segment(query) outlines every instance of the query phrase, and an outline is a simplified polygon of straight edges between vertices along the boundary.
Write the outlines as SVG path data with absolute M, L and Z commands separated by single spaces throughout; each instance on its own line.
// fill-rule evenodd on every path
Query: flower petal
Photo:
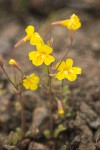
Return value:
M 75 81 L 77 77 L 77 75 L 73 73 L 69 73 L 71 74 L 67 74 L 66 77 L 69 81 Z
M 55 59 L 54 57 L 50 55 L 46 55 L 44 58 L 44 60 L 43 60 L 46 65 L 49 65 L 56 60 Z
M 63 71 L 65 67 L 65 62 L 63 61 L 56 64 L 57 71 L 58 70 L 59 71 Z M 60 65 L 60 63 L 61 63 L 61 64 Z
M 55 78 L 58 78 L 56 79 L 61 80 L 65 78 L 66 77 L 64 73 L 62 72 L 58 72 L 55 76 Z
M 36 84 L 39 83 L 40 80 L 38 76 L 34 76 L 34 79 Z
M 40 33 L 35 32 L 32 37 L 30 41 L 30 44 L 33 45 L 39 45 L 39 44 L 43 45 L 44 43 L 42 39 L 39 34 Z
M 66 62 L 66 69 L 70 69 L 71 68 L 73 64 L 73 60 L 71 59 L 67 59 Z
M 38 53 L 37 51 L 33 51 L 29 53 L 29 59 L 32 60 L 33 60 L 37 57 Z
M 31 90 L 36 90 L 38 88 L 37 84 L 31 84 L 30 87 Z
M 29 89 L 30 85 L 30 83 L 25 79 L 24 78 L 22 85 L 23 83 L 23 86 L 27 89 Z
M 44 45 L 41 47 L 42 48 L 37 50 L 43 53 L 48 54 L 52 53 L 53 49 L 49 46 L 48 45 Z
M 73 70 L 75 74 L 81 74 L 81 68 L 77 67 L 72 67 L 72 71 Z
M 36 58 L 32 60 L 32 62 L 35 66 L 39 66 L 42 65 L 43 61 L 43 58 L 42 60 L 41 56 L 40 56 L 36 57 Z
M 32 34 L 34 31 L 34 26 L 30 26 L 32 25 L 28 26 L 25 30 L 25 31 L 27 34 L 28 35 Z

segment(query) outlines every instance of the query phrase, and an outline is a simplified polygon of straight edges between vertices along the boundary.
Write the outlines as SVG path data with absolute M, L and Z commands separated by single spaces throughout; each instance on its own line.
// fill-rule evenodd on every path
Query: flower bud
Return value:
M 59 115 L 63 115 L 64 113 L 64 112 L 61 101 L 59 100 L 57 101 L 58 105 L 58 113 Z
M 19 65 L 14 59 L 10 59 L 8 63 L 13 66 L 14 66 L 20 70 L 21 70 L 20 66 Z

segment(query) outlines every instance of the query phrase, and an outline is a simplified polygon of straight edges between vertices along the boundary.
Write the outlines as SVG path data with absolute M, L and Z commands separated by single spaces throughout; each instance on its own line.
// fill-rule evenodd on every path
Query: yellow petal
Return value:
M 41 47 L 42 48 L 37 50 L 43 53 L 48 54 L 52 53 L 53 49 L 49 46 L 48 45 L 44 45 Z
M 72 19 L 79 21 L 79 17 L 77 15 L 73 14 L 71 17 L 71 20 L 74 20 Z
M 58 110 L 58 114 L 60 115 L 64 114 L 64 110 L 60 109 L 62 110 Z
M 77 77 L 76 74 L 70 73 L 71 74 L 67 74 L 66 77 L 69 81 L 75 81 Z
M 35 73 L 34 75 L 33 73 L 29 75 L 29 78 L 34 79 L 35 75 Z
M 25 32 L 28 34 L 26 35 L 30 35 L 33 34 L 34 30 L 34 26 L 28 26 L 25 30 Z
M 56 60 L 55 59 L 54 57 L 50 55 L 46 55 L 44 58 L 44 60 L 43 60 L 46 65 L 49 65 Z
M 63 60 L 60 65 L 60 62 L 56 64 L 56 67 L 58 71 L 63 71 L 65 67 L 65 62 Z
M 44 43 L 42 39 L 38 33 L 36 32 L 35 32 L 30 40 L 30 44 L 33 45 L 39 45 L 39 44 L 43 45 Z
M 76 74 L 81 74 L 81 68 L 77 67 L 72 67 L 72 69 L 75 73 Z
M 58 78 L 56 79 L 61 80 L 65 78 L 66 77 L 64 73 L 62 72 L 58 72 L 55 76 L 55 78 Z
M 37 51 L 33 51 L 29 53 L 29 59 L 32 60 L 33 60 L 37 57 L 38 53 Z
M 41 56 L 37 57 L 36 58 L 32 60 L 32 62 L 35 66 L 39 66 L 42 65 L 43 61 L 43 58 L 42 60 Z
M 66 67 L 67 69 L 71 68 L 73 64 L 73 60 L 71 59 L 67 59 L 66 62 Z
M 25 78 L 23 81 L 23 86 L 27 89 L 29 89 L 30 84 Z
M 36 90 L 38 88 L 37 84 L 31 84 L 30 87 L 31 90 Z
M 35 84 L 39 83 L 39 79 L 40 80 L 38 76 L 34 76 L 34 82 Z

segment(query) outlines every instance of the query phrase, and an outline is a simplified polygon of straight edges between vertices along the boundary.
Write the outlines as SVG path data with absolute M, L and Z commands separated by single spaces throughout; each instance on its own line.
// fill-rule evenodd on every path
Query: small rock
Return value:
M 18 150 L 20 149 L 15 146 L 4 145 L 2 150 L 4 149 L 5 150 Z
M 90 127 L 94 129 L 97 129 L 100 125 L 100 118 L 98 118 L 92 122 L 89 123 Z
M 80 135 L 77 135 L 73 140 L 71 144 L 71 149 L 77 149 L 81 141 Z

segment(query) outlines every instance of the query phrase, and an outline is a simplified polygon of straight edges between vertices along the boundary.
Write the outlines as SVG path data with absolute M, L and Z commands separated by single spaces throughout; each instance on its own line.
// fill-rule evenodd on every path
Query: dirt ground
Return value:
M 28 14 L 21 19 L 15 14 L 1 14 L 0 29 L 0 54 L 3 54 L 5 67 L 10 76 L 12 73 L 12 68 L 8 66 L 8 61 L 11 57 L 13 51 L 15 50 L 14 45 L 18 40 L 25 36 L 24 32 L 25 28 L 28 24 L 34 25 L 42 37 L 48 40 L 49 36 L 50 23 L 56 20 L 62 20 L 69 17 L 72 13 L 76 13 L 80 18 L 82 23 L 82 27 L 75 33 L 74 38 L 74 43 L 72 48 L 69 54 L 68 53 L 68 58 L 72 58 L 77 66 L 80 66 L 82 69 L 82 75 L 78 77 L 76 81 L 72 83 L 68 82 L 64 83 L 69 85 L 69 93 L 71 93 L 67 96 L 68 104 L 67 104 L 71 111 L 68 112 L 65 117 L 60 123 L 62 123 L 66 126 L 66 130 L 61 133 L 57 138 L 50 139 L 46 139 L 43 134 L 43 130 L 48 128 L 48 118 L 49 116 L 47 110 L 48 101 L 41 91 L 37 92 L 27 91 L 24 94 L 24 102 L 26 110 L 27 129 L 29 129 L 33 126 L 34 122 L 34 115 L 38 116 L 37 117 L 40 133 L 35 137 L 23 139 L 24 146 L 23 150 L 56 150 L 60 149 L 62 145 L 66 145 L 66 150 L 100 150 L 100 20 L 99 15 L 95 15 L 95 13 L 86 10 L 67 8 L 63 8 L 52 12 L 46 17 L 42 18 L 36 15 Z M 20 150 L 18 146 L 19 145 L 15 146 L 5 143 L 9 133 L 19 127 L 21 123 L 20 118 L 20 111 L 16 107 L 16 102 L 18 98 L 14 93 L 12 86 L 7 79 L 0 69 L 0 132 L 0 150 Z M 68 32 L 65 28 L 57 27 L 52 27 L 52 36 L 54 39 L 53 47 L 54 49 L 54 55 L 60 60 L 65 53 L 66 45 L 69 46 L 68 36 Z M 41 73 L 41 67 L 35 69 L 29 60 L 27 56 L 29 51 L 34 49 L 28 42 L 16 49 L 14 57 L 19 63 L 23 69 L 23 72 L 27 75 L 33 71 L 37 73 Z M 54 126 L 60 122 L 55 121 Z

